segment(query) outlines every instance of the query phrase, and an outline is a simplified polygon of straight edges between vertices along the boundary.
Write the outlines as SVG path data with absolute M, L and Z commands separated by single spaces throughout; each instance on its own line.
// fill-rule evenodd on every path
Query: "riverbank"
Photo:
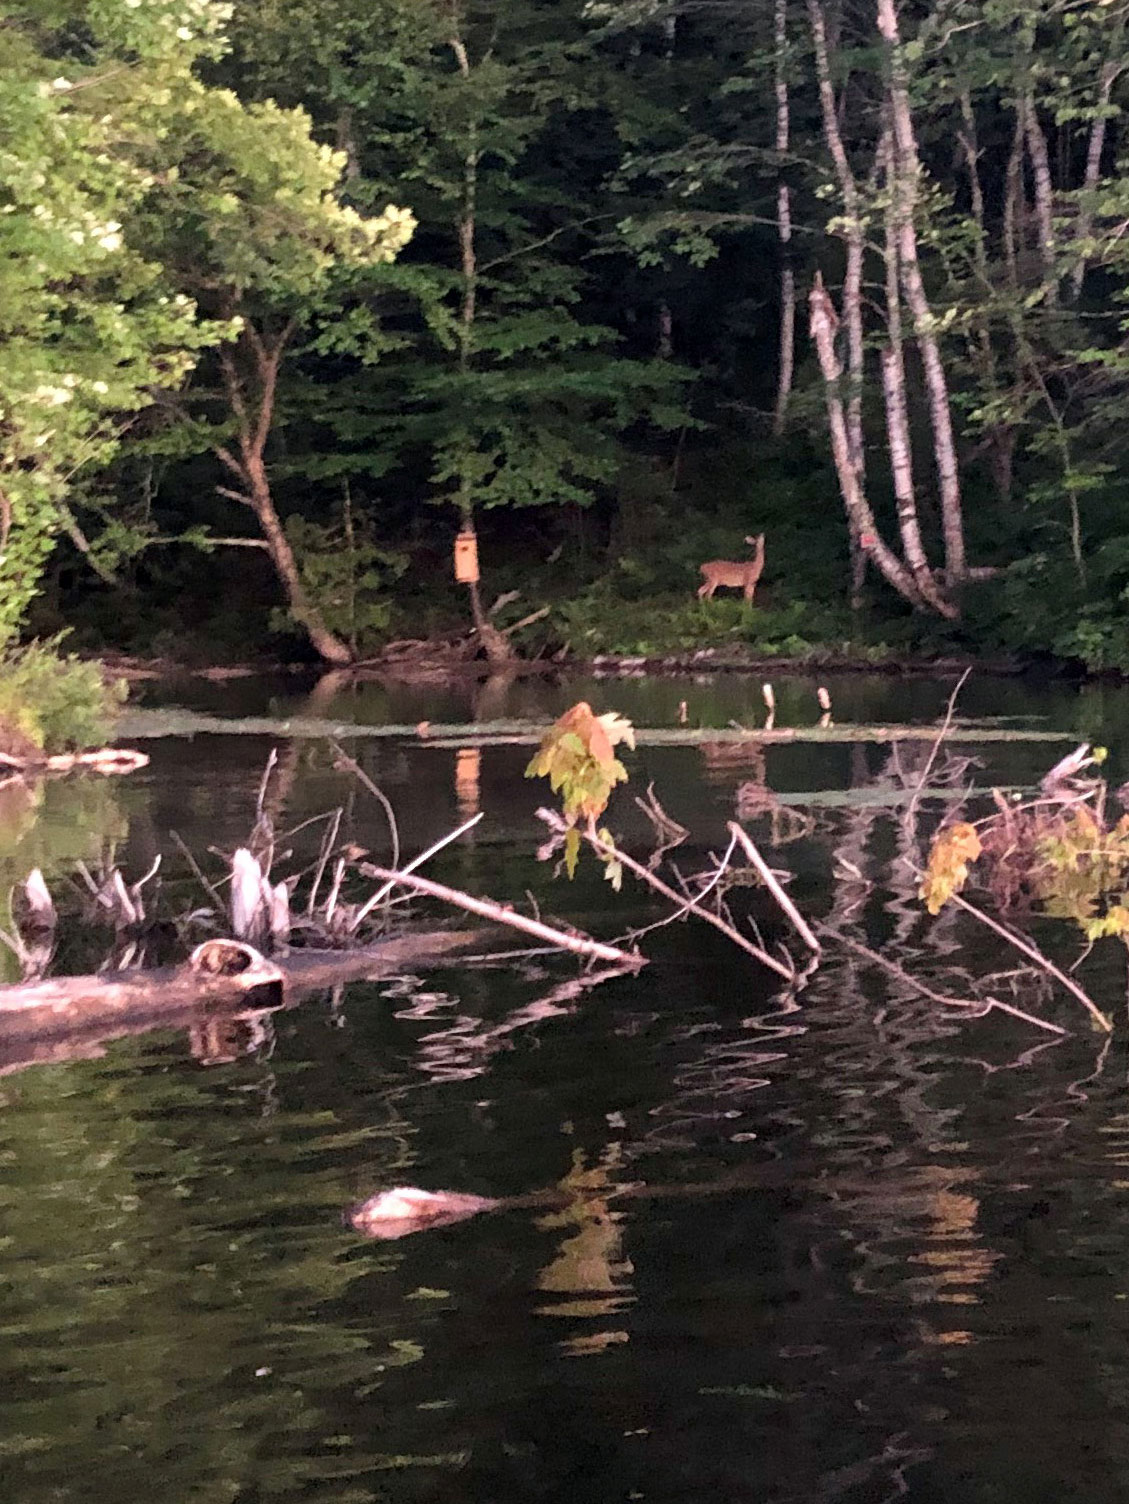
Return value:
M 408 681 L 441 677 L 476 679 L 579 673 L 610 677 L 750 673 L 766 675 L 836 673 L 923 677 L 956 673 L 971 669 L 998 676 L 1016 676 L 1035 671 L 1073 676 L 1085 673 L 1076 665 L 1026 661 L 1017 656 L 927 655 L 850 656 L 831 650 L 800 655 L 739 654 L 729 650 L 696 649 L 688 652 L 649 655 L 613 654 L 519 658 L 504 666 L 492 666 L 484 659 L 452 655 L 438 643 L 434 655 L 422 651 L 409 657 L 397 651 L 368 657 L 346 667 L 267 659 L 225 663 L 188 663 L 165 657 L 151 658 L 113 654 L 96 660 L 108 676 L 132 683 L 180 679 L 219 683 L 270 675 L 305 677 L 318 674 L 358 680 L 393 678 Z

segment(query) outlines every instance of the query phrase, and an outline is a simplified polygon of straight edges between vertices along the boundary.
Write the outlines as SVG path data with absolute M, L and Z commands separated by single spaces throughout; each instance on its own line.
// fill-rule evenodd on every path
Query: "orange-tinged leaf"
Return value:
M 981 855 L 981 842 L 975 827 L 965 822 L 958 822 L 941 830 L 934 839 L 928 866 L 919 887 L 919 896 L 925 903 L 930 914 L 936 915 L 947 900 L 962 888 L 968 876 L 969 865 Z
M 526 769 L 526 776 L 547 777 L 554 793 L 560 793 L 563 812 L 567 819 L 596 820 L 604 813 L 614 785 L 627 780 L 627 771 L 614 755 L 613 747 L 621 741 L 632 742 L 634 733 L 629 723 L 612 712 L 596 718 L 588 702 L 579 702 L 559 717 L 542 741 L 539 750 Z
M 593 719 L 589 732 L 588 748 L 591 755 L 601 766 L 606 766 L 614 761 L 612 746 L 606 731 L 597 719 Z

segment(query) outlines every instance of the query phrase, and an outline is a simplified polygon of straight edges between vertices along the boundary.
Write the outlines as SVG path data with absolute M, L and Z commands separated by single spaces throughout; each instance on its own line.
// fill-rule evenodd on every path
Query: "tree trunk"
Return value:
M 847 331 L 848 369 L 848 400 L 844 415 L 836 377 L 834 390 L 828 389 L 829 419 L 835 448 L 835 421 L 831 416 L 831 402 L 837 403 L 846 447 L 845 453 L 853 475 L 849 490 L 865 498 L 865 453 L 862 424 L 862 400 L 865 352 L 861 294 L 864 257 L 863 229 L 857 185 L 845 147 L 831 78 L 828 27 L 820 0 L 807 0 L 824 134 L 839 185 L 843 206 L 847 252 L 843 298 L 843 318 Z M 847 489 L 843 490 L 848 522 L 850 558 L 849 604 L 853 612 L 861 609 L 869 549 L 863 545 L 859 521 L 861 510 L 847 503 Z M 834 352 L 834 337 L 838 319 L 828 299 L 824 312 L 836 322 L 829 330 L 833 364 L 840 367 Z M 837 470 L 840 464 L 840 454 L 834 453 Z M 820 353 L 825 376 L 827 368 Z M 846 484 L 840 476 L 841 489 Z
M 920 268 L 914 218 L 921 171 L 894 0 L 877 0 L 878 26 L 889 51 L 890 100 L 893 135 L 894 210 L 896 217 L 900 274 L 924 370 L 940 494 L 946 570 L 950 586 L 958 585 L 967 575 L 959 475 L 946 376 L 935 333 L 936 323 L 931 311 Z
M 983 296 L 991 302 L 996 295 L 989 267 L 987 226 L 983 188 L 979 165 L 979 151 L 975 114 L 970 91 L 966 88 L 961 91 L 960 103 L 963 126 L 959 137 L 968 170 L 972 213 L 975 230 L 973 245 L 973 263 Z M 989 463 L 1000 501 L 1010 502 L 1013 488 L 1013 466 L 1016 438 L 1014 426 L 1006 421 L 993 420 L 985 425 L 985 441 L 989 450 Z M 995 352 L 987 317 L 983 317 L 972 332 L 972 358 L 992 409 L 1000 411 L 1002 394 Z
M 268 552 L 285 593 L 291 616 L 304 627 L 312 645 L 322 659 L 329 663 L 342 666 L 351 663 L 355 657 L 348 646 L 329 630 L 319 612 L 310 603 L 302 585 L 299 568 L 274 504 L 266 468 L 260 456 L 253 456 L 246 461 L 246 471 L 250 488 L 250 501 L 268 546 Z
M 1021 102 L 1016 105 L 1016 119 L 1006 172 L 1002 231 L 1005 260 L 1010 288 L 1016 292 L 1019 287 L 1019 249 L 1021 238 L 1024 198 L 1022 169 L 1024 130 L 1024 110 Z
M 824 135 L 839 184 L 844 210 L 843 220 L 847 251 L 842 316 L 847 332 L 848 362 L 848 398 L 845 422 L 850 456 L 861 489 L 865 473 L 865 460 L 862 429 L 862 397 L 865 353 L 861 295 L 864 257 L 864 233 L 859 192 L 844 143 L 832 84 L 826 23 L 820 0 L 808 0 Z
M 305 629 L 312 646 L 324 661 L 341 666 L 354 661 L 348 646 L 329 629 L 319 611 L 307 598 L 298 567 L 274 503 L 264 456 L 273 420 L 279 366 L 294 327 L 291 323 L 273 338 L 265 336 L 246 319 L 237 345 L 221 351 L 220 360 L 229 404 L 237 426 L 237 451 L 223 444 L 214 452 L 239 483 L 238 492 L 219 486 L 218 491 L 250 508 L 257 519 L 292 618 Z
M 463 165 L 462 200 L 457 228 L 463 291 L 459 332 L 459 370 L 467 378 L 472 368 L 478 284 L 477 248 L 477 210 L 479 151 L 477 124 L 472 120 L 469 125 Z M 467 584 L 475 631 L 491 667 L 501 667 L 511 663 L 515 656 L 509 640 L 490 622 L 482 607 L 478 579 Z M 471 82 L 472 71 L 468 49 L 457 31 L 449 39 L 459 72 L 464 81 Z M 474 503 L 465 472 L 460 485 L 458 504 L 464 527 L 474 528 Z
M 1115 34 L 1115 45 L 1111 45 L 1111 57 L 1104 62 L 1099 77 L 1097 112 L 1091 125 L 1083 184 L 1083 193 L 1093 196 L 1100 179 L 1102 158 L 1107 131 L 1112 87 L 1125 66 L 1113 59 L 1120 47 L 1122 32 L 1120 27 Z M 1078 260 L 1071 274 L 1071 296 L 1076 301 L 1080 294 L 1087 266 L 1085 243 L 1091 236 L 1093 229 L 1093 212 L 1091 203 L 1083 198 L 1078 215 L 1076 238 L 1081 247 Z
M 839 321 L 818 272 L 809 297 L 811 336 L 817 351 L 823 376 L 833 457 L 852 534 L 882 574 L 899 594 L 916 606 L 925 604 L 911 574 L 879 535 L 874 517 L 852 460 L 843 403 L 839 391 L 842 370 L 835 348 L 835 332 Z
M 889 345 L 880 355 L 890 458 L 902 551 L 921 596 L 940 614 L 948 619 L 956 619 L 957 611 L 941 594 L 929 565 L 920 530 L 913 474 L 912 447 L 907 404 L 899 286 L 898 243 L 894 193 L 891 180 L 895 152 L 888 129 L 879 148 L 879 158 L 885 169 L 888 189 L 885 220 L 886 296 Z
M 792 233 L 790 191 L 784 176 L 784 159 L 789 147 L 790 133 L 790 116 L 787 74 L 787 0 L 775 0 L 774 25 L 776 120 L 775 146 L 778 158 L 777 220 L 781 254 L 781 281 L 778 374 L 773 430 L 778 437 L 784 432 L 794 376 L 796 311 L 795 282 L 791 245 Z
M 1038 250 L 1046 299 L 1049 306 L 1057 302 L 1056 245 L 1053 217 L 1053 196 L 1052 179 L 1046 139 L 1039 121 L 1033 97 L 1029 92 L 1023 102 L 1024 132 L 1028 155 L 1031 164 L 1034 189 L 1035 218 L 1038 236 Z

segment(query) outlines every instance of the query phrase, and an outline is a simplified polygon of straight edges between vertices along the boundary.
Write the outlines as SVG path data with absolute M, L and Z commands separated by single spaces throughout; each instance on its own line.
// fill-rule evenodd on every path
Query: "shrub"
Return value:
M 60 653 L 60 637 L 45 641 L 5 648 L 0 654 L 0 742 L 22 743 L 49 754 L 64 750 L 104 745 L 111 733 L 118 706 L 125 699 L 125 682 L 106 682 L 99 664 Z

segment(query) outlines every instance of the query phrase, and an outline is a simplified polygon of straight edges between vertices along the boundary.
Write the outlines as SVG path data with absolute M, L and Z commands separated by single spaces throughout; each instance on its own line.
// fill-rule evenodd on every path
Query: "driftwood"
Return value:
M 358 980 L 368 980 L 441 961 L 482 941 L 487 932 L 482 930 L 417 932 L 349 951 L 304 950 L 268 960 L 238 941 L 209 941 L 198 947 L 189 962 L 182 966 L 39 980 L 32 983 L 0 986 L 0 1058 L 16 1041 L 47 1040 L 79 1033 L 113 1034 L 115 1024 L 130 1033 L 132 1026 L 171 1022 L 210 1006 L 258 1011 L 284 1006 L 306 992 Z
M 477 898 L 463 892 L 401 870 L 397 872 L 366 863 L 365 872 L 385 882 L 386 886 L 398 885 L 427 896 L 433 897 L 499 924 L 516 929 L 562 950 L 591 959 L 598 959 L 629 968 L 641 967 L 646 961 L 639 955 L 592 939 L 578 932 L 561 930 L 521 914 L 509 906 Z

